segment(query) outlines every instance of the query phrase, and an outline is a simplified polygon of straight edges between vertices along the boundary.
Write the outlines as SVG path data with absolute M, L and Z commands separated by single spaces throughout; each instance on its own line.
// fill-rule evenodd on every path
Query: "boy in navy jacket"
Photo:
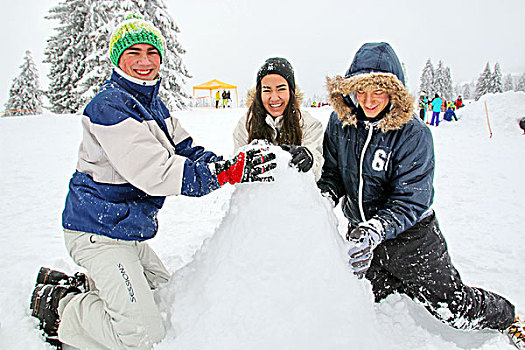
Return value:
M 490 328 L 507 332 L 516 344 L 524 344 L 523 324 L 516 315 L 514 306 L 504 298 L 494 293 L 465 285 L 451 262 L 445 241 L 432 208 L 433 197 L 434 155 L 432 135 L 428 127 L 413 114 L 414 100 L 405 87 L 402 67 L 393 49 L 386 43 L 367 43 L 360 48 L 344 77 L 337 76 L 326 83 L 334 110 L 325 131 L 323 154 L 325 158 L 322 175 L 318 185 L 324 195 L 336 205 L 341 198 L 343 212 L 349 222 L 347 238 L 355 243 L 349 251 L 349 262 L 355 274 L 370 281 L 377 302 L 396 292 L 418 300 L 437 318 L 455 328 L 464 329 Z

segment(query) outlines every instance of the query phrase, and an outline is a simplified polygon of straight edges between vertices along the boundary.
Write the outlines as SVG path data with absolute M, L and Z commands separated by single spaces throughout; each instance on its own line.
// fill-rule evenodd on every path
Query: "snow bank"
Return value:
M 377 324 L 374 318 L 372 295 L 367 284 L 359 282 L 347 268 L 346 247 L 337 230 L 337 221 L 329 204 L 319 195 L 312 173 L 302 174 L 287 166 L 289 155 L 276 148 L 281 155 L 276 173 L 276 181 L 272 183 L 239 185 L 234 191 L 228 212 L 212 238 L 205 243 L 193 262 L 177 273 L 162 294 L 162 307 L 167 313 L 170 325 L 167 339 L 157 348 L 202 349 L 311 349 L 378 348 Z
M 520 135 L 524 133 L 520 128 L 518 123 L 525 115 L 525 92 L 514 92 L 512 91 L 498 94 L 487 94 L 481 97 L 479 101 L 470 104 L 456 111 L 461 120 L 462 126 L 471 128 L 472 130 L 484 132 L 488 135 L 489 133 L 485 104 L 486 102 L 490 126 L 493 133 L 493 137 L 506 137 L 509 135 Z

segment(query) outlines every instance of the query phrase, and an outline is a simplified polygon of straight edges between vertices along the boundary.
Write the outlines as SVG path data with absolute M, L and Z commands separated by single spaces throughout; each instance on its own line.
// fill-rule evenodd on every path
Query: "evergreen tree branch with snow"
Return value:
M 51 111 L 57 113 L 76 113 L 84 103 L 75 90 L 80 80 L 86 71 L 85 60 L 91 49 L 90 39 L 84 24 L 86 15 L 89 11 L 91 0 L 84 1 L 76 0 L 64 0 L 49 10 L 50 14 L 44 18 L 58 21 L 59 25 L 55 29 L 57 33 L 48 39 L 44 62 L 49 63 L 51 67 L 48 76 L 50 80 L 47 92 Z

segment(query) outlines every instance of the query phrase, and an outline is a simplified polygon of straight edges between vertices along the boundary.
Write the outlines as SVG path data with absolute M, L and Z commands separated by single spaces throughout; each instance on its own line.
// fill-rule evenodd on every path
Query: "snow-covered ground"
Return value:
M 160 233 L 150 242 L 173 274 L 173 279 L 156 294 L 169 333 L 158 349 L 408 349 L 512 349 L 504 335 L 491 331 L 466 332 L 454 330 L 433 319 L 424 308 L 403 296 L 395 295 L 379 304 L 373 304 L 369 283 L 354 278 L 346 265 L 345 244 L 340 237 L 346 224 L 339 210 L 333 212 L 320 197 L 311 175 L 283 169 L 274 183 L 224 187 L 203 198 L 171 197 L 159 214 Z M 525 108 L 525 93 L 512 93 L 487 96 L 458 111 L 459 122 L 443 122 L 433 129 L 436 157 L 435 208 L 454 263 L 467 284 L 492 290 L 505 296 L 521 309 L 525 310 L 525 277 L 524 212 L 525 138 L 517 123 Z M 74 169 L 81 133 L 79 117 L 47 114 L 37 117 L 0 118 L 0 349 L 46 349 L 34 318 L 29 316 L 28 304 L 38 268 L 45 265 L 71 273 L 77 269 L 64 248 L 60 220 L 68 181 Z M 246 109 L 198 109 L 176 113 L 198 143 L 219 154 L 230 155 L 233 147 L 231 131 Z M 325 124 L 331 111 L 329 107 L 307 109 Z M 484 105 L 486 100 L 493 134 L 490 139 Z

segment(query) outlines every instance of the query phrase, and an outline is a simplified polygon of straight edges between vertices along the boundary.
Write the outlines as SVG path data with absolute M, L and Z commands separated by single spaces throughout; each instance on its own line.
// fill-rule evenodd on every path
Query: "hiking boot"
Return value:
M 57 350 L 62 350 L 63 348 L 63 344 L 58 338 L 58 336 L 46 336 L 45 339 L 46 342 L 53 346 Z
M 525 350 L 525 322 L 518 317 L 516 317 L 513 324 L 508 328 L 504 331 L 510 339 L 511 341 L 518 349 Z
M 41 284 L 59 285 L 75 287 L 79 289 L 83 292 L 87 292 L 89 289 L 89 282 L 87 277 L 84 273 L 76 272 L 72 277 L 62 272 L 45 267 L 41 267 L 38 273 L 35 286 Z
M 57 335 L 57 332 L 60 321 L 58 313 L 58 308 L 60 300 L 69 293 L 80 293 L 79 289 L 75 287 L 67 286 L 44 284 L 38 284 L 33 291 L 30 304 L 30 310 L 32 310 L 32 315 L 40 320 L 40 327 L 48 336 L 53 337 Z

